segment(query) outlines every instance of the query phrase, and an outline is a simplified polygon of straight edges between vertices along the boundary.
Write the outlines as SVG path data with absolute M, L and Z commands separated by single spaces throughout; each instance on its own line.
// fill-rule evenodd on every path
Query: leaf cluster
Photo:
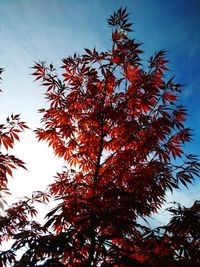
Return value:
M 109 25 L 116 28 L 112 35 L 112 46 L 110 50 L 99 52 L 95 49 L 86 49 L 83 55 L 74 54 L 62 60 L 63 74 L 61 78 L 52 64 L 48 65 L 43 62 L 35 63 L 33 76 L 46 88 L 45 97 L 49 105 L 39 110 L 42 116 L 42 126 L 35 131 L 38 140 L 47 142 L 57 156 L 65 160 L 67 168 L 55 176 L 54 182 L 48 186 L 48 192 L 36 192 L 31 199 L 26 199 L 14 205 L 0 219 L 0 229 L 2 241 L 7 237 L 16 239 L 10 250 L 0 253 L 0 262 L 4 266 L 9 263 L 13 266 L 113 266 L 198 266 L 200 257 L 199 228 L 199 202 L 195 202 L 191 208 L 176 207 L 169 210 L 173 215 L 168 225 L 153 230 L 138 222 L 140 218 L 146 218 L 159 209 L 164 202 L 167 190 L 179 189 L 180 184 L 186 186 L 199 176 L 200 164 L 196 156 L 184 152 L 185 144 L 191 141 L 191 131 L 184 124 L 187 115 L 185 107 L 176 104 L 181 91 L 181 85 L 174 82 L 174 77 L 166 81 L 165 74 L 168 70 L 165 50 L 161 50 L 150 58 L 147 71 L 142 64 L 140 45 L 126 35 L 124 31 L 129 32 L 132 24 L 128 22 L 128 15 L 125 9 L 121 8 L 108 19 Z M 8 126 L 2 125 L 1 145 L 8 149 L 17 138 L 16 123 L 20 127 L 17 116 L 8 121 Z M 46 214 L 44 226 L 34 222 L 33 218 L 36 214 L 35 203 L 47 203 L 50 197 L 54 200 L 55 206 Z M 14 256 L 24 249 L 20 259 Z M 19 166 L 24 164 L 10 157 Z M 25 124 L 21 123 L 23 129 Z

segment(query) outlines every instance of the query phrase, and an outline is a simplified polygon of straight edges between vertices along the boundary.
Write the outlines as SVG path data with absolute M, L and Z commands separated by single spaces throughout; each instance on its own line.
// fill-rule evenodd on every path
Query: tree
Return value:
M 0 127 L 0 199 L 1 197 L 0 204 L 1 208 L 3 208 L 3 204 L 5 204 L 5 201 L 4 196 L 9 193 L 9 191 L 7 185 L 8 179 L 8 175 L 12 176 L 12 169 L 17 169 L 15 168 L 20 167 L 26 169 L 25 166 L 24 162 L 14 156 L 14 155 L 9 155 L 8 150 L 13 148 L 16 140 L 19 141 L 19 133 L 23 131 L 24 131 L 25 128 L 28 128 L 25 123 L 26 122 L 21 121 L 20 118 L 19 114 L 15 115 L 12 114 L 12 115 L 6 118 L 6 123 L 2 124 L 1 122 Z M 3 70 L 4 69 L 0 68 L 0 75 L 2 74 Z M 0 79 L 1 81 L 1 76 Z
M 185 107 L 176 104 L 182 86 L 174 82 L 173 78 L 166 81 L 164 74 L 167 70 L 166 53 L 163 49 L 151 57 L 147 64 L 142 65 L 140 44 L 128 37 L 132 24 L 128 22 L 128 15 L 125 9 L 121 8 L 108 19 L 108 24 L 113 28 L 111 49 L 104 52 L 86 49 L 83 55 L 75 54 L 63 60 L 63 80 L 54 67 L 41 62 L 34 64 L 34 75 L 46 89 L 45 97 L 50 106 L 41 109 L 43 127 L 35 131 L 39 140 L 45 141 L 54 149 L 55 155 L 66 160 L 66 169 L 61 173 L 57 173 L 55 180 L 49 187 L 47 192 L 34 192 L 32 198 L 27 198 L 13 205 L 0 220 L 1 232 L 15 240 L 10 249 L 0 254 L 2 266 L 9 262 L 14 266 L 112 266 L 178 266 L 197 266 L 199 258 L 199 205 L 197 201 L 190 210 L 180 206 L 169 209 L 174 215 L 167 226 L 152 230 L 138 222 L 139 217 L 147 218 L 164 204 L 166 191 L 178 188 L 181 183 L 185 186 L 194 180 L 194 176 L 199 176 L 200 165 L 195 155 L 187 155 L 184 151 L 184 145 L 191 140 L 190 130 L 184 126 L 186 111 Z M 51 198 L 57 203 L 53 209 L 46 214 L 46 221 L 43 226 L 31 219 L 37 214 L 34 203 L 47 202 Z M 18 250 L 21 256 L 15 256 Z

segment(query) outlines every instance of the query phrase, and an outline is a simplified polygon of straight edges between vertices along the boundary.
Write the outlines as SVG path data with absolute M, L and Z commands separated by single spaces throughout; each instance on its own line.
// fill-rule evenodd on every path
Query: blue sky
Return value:
M 84 47 L 91 48 L 95 47 L 101 51 L 109 48 L 111 30 L 107 27 L 106 18 L 121 6 L 127 7 L 132 19 L 134 32 L 130 35 L 142 44 L 141 48 L 145 51 L 144 58 L 148 59 L 152 54 L 161 49 L 169 50 L 168 56 L 170 63 L 171 76 L 176 75 L 176 81 L 184 85 L 181 103 L 187 106 L 189 115 L 187 125 L 194 129 L 195 134 L 193 143 L 185 147 L 188 152 L 200 155 L 200 99 L 200 44 L 200 0 L 134 0 L 130 1 L 106 0 L 6 0 L 0 0 L 0 53 L 1 57 L 0 66 L 6 69 L 3 75 L 1 102 L 0 109 L 1 119 L 12 113 L 21 113 L 22 118 L 33 128 L 39 126 L 40 115 L 35 111 L 44 105 L 44 100 L 42 95 L 44 91 L 37 83 L 33 83 L 33 78 L 30 74 L 34 61 L 42 60 L 52 63 L 59 67 L 62 63 L 61 59 L 75 52 L 82 52 Z M 16 195 L 22 193 L 22 187 L 27 192 L 33 189 L 38 189 L 39 181 L 44 180 L 47 184 L 50 178 L 63 163 L 56 161 L 44 144 L 38 144 L 30 131 L 23 138 L 21 143 L 16 148 L 16 153 L 28 164 L 29 174 L 17 172 L 15 180 L 11 185 Z M 189 199 L 200 198 L 200 186 L 190 187 L 190 192 L 176 193 L 179 199 Z M 41 179 L 40 174 L 42 168 L 42 175 L 47 178 Z M 49 165 L 49 160 L 56 163 Z M 17 191 L 17 181 L 20 181 Z M 38 157 L 38 150 L 41 157 Z

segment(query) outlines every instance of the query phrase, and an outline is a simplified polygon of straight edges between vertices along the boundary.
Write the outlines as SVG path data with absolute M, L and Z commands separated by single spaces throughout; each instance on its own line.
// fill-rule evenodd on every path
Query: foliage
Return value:
M 3 203 L 5 203 L 5 199 L 2 197 L 6 194 L 9 194 L 9 191 L 7 185 L 8 180 L 8 176 L 12 176 L 12 170 L 18 168 L 16 167 L 20 167 L 26 169 L 23 161 L 22 161 L 13 155 L 9 154 L 8 151 L 9 149 L 13 149 L 15 141 L 19 141 L 19 136 L 20 132 L 24 131 L 25 128 L 28 128 L 25 123 L 26 122 L 21 121 L 20 118 L 19 114 L 15 115 L 12 114 L 12 115 L 6 118 L 6 122 L 0 124 L 0 199 L 1 197 L 0 204 L 1 208 L 3 208 Z M 4 69 L 0 68 L 0 75 L 2 74 L 3 70 Z
M 158 51 L 148 62 L 148 66 L 142 64 L 140 45 L 128 37 L 132 24 L 128 22 L 128 15 L 125 9 L 121 8 L 108 19 L 108 23 L 112 28 L 112 46 L 110 50 L 102 52 L 86 49 L 83 55 L 76 54 L 63 59 L 63 80 L 52 65 L 48 66 L 41 62 L 35 64 L 33 74 L 46 89 L 45 97 L 50 106 L 41 109 L 43 127 L 35 131 L 39 140 L 45 141 L 53 148 L 56 155 L 64 159 L 68 168 L 61 173 L 57 173 L 55 180 L 48 188 L 48 193 L 37 192 L 29 199 L 25 199 L 9 208 L 6 214 L 0 218 L 2 239 L 11 238 L 15 240 L 10 250 L 0 253 L 0 259 L 3 266 L 10 262 L 11 266 L 125 266 L 194 266 L 199 266 L 200 251 L 199 244 L 199 201 L 195 203 L 190 209 L 179 206 L 169 210 L 173 215 L 169 225 L 152 230 L 137 222 L 140 217 L 146 217 L 157 211 L 165 201 L 166 190 L 178 189 L 181 183 L 185 186 L 194 180 L 194 176 L 199 176 L 200 165 L 194 155 L 187 155 L 184 151 L 184 145 L 191 140 L 190 130 L 184 126 L 186 111 L 185 107 L 176 104 L 182 87 L 172 79 L 166 80 L 164 73 L 168 70 L 165 50 Z M 48 201 L 50 196 L 58 203 L 46 216 L 46 223 L 42 226 L 30 219 L 36 214 L 34 203 Z M 15 256 L 18 250 L 22 256 Z

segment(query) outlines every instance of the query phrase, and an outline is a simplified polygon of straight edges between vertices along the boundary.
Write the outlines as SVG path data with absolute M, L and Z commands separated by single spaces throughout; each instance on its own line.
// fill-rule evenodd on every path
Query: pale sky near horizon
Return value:
M 0 0 L 0 53 L 1 57 L 0 66 L 6 69 L 3 75 L 0 111 L 1 117 L 1 122 L 12 113 L 20 113 L 23 120 L 33 129 L 40 126 L 40 116 L 36 110 L 46 105 L 43 96 L 44 89 L 37 83 L 33 83 L 33 78 L 30 74 L 34 61 L 46 61 L 58 67 L 62 65 L 61 59 L 76 52 L 83 52 L 83 48 L 96 48 L 101 51 L 109 48 L 111 30 L 107 27 L 106 18 L 121 6 L 126 7 L 131 14 L 134 32 L 130 35 L 142 44 L 141 48 L 145 51 L 144 58 L 149 58 L 152 54 L 161 49 L 167 49 L 170 62 L 171 76 L 176 75 L 176 81 L 185 85 L 180 103 L 187 106 L 189 115 L 187 125 L 195 130 L 194 141 L 185 148 L 188 152 L 200 155 L 200 77 L 199 72 L 200 44 L 200 1 L 196 0 L 131 0 L 127 1 L 101 0 L 65 0 Z M 51 181 L 53 175 L 62 168 L 64 162 L 56 159 L 45 143 L 38 143 L 30 129 L 22 136 L 21 141 L 12 152 L 27 163 L 28 171 L 15 171 L 15 177 L 10 179 L 9 185 L 14 196 L 19 197 L 27 194 L 31 195 L 32 190 L 39 190 Z M 169 202 L 174 199 L 190 206 L 195 199 L 200 199 L 200 184 L 198 180 L 195 185 L 189 186 L 190 190 L 175 191 L 173 197 L 169 194 L 168 198 Z

